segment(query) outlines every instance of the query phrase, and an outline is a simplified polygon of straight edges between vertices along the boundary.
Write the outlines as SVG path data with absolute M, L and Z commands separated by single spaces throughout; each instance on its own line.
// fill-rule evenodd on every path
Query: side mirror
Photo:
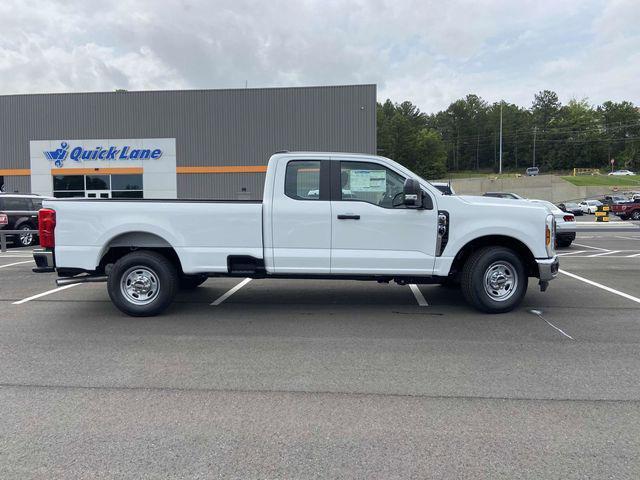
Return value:
M 423 208 L 423 192 L 419 184 L 415 179 L 407 178 L 404 183 L 403 189 L 404 201 L 404 205 L 408 208 Z

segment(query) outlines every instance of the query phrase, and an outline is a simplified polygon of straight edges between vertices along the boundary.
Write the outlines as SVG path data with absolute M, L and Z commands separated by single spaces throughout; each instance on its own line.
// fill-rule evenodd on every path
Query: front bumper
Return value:
M 547 282 L 551 280 L 557 276 L 559 268 L 559 260 L 557 255 L 554 255 L 554 257 L 546 259 L 535 259 L 538 266 L 538 277 L 541 282 Z
M 31 270 L 36 273 L 50 273 L 55 271 L 55 261 L 54 252 L 50 250 L 44 249 L 34 249 L 33 254 L 34 259 L 36 266 Z

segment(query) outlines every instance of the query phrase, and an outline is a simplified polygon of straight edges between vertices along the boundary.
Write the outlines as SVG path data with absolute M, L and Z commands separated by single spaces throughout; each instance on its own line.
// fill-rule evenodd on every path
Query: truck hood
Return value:
M 457 197 L 465 202 L 471 204 L 475 205 L 498 206 L 506 206 L 511 207 L 518 206 L 529 207 L 534 206 L 547 209 L 540 205 L 534 205 L 530 203 L 523 199 L 509 199 L 493 197 L 477 196 L 461 195 Z

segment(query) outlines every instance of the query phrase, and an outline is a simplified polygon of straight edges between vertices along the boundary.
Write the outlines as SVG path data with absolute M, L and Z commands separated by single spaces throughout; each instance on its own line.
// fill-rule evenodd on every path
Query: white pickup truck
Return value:
M 210 277 L 353 279 L 406 284 L 446 283 L 460 288 L 465 299 L 479 310 L 491 313 L 507 312 L 517 306 L 525 296 L 529 277 L 537 277 L 542 291 L 558 273 L 558 259 L 554 250 L 555 221 L 544 206 L 495 198 L 444 195 L 428 182 L 390 159 L 372 155 L 300 152 L 280 152 L 270 157 L 262 201 L 67 199 L 46 200 L 39 216 L 41 249 L 35 250 L 36 272 L 58 272 L 58 285 L 105 280 L 111 300 L 121 311 L 134 316 L 153 316 L 167 308 L 180 288 L 195 288 Z

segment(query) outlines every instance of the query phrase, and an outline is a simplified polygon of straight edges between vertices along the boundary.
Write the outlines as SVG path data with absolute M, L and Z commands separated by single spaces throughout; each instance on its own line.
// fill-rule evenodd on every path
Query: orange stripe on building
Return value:
M 51 169 L 51 175 L 80 175 L 103 174 L 142 174 L 144 169 L 139 167 L 123 168 L 99 168 L 67 168 Z
M 28 176 L 32 173 L 30 169 L 0 169 L 0 176 Z
M 176 172 L 180 174 L 216 173 L 263 173 L 267 171 L 267 166 L 261 165 L 257 165 L 255 166 L 220 166 L 198 167 L 177 167 Z

